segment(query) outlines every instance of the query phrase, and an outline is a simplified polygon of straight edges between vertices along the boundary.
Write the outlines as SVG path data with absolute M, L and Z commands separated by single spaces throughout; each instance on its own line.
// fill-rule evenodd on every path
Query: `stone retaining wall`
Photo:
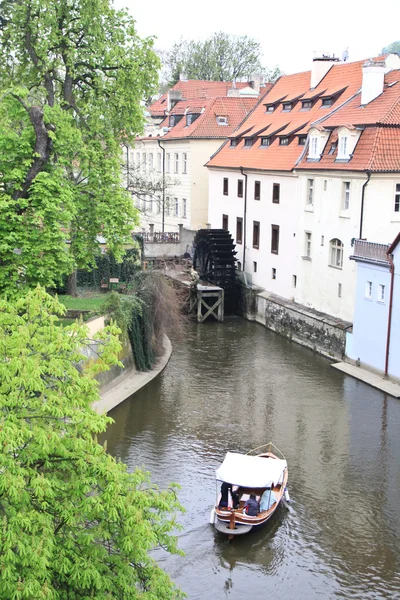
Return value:
M 352 324 L 279 297 L 268 293 L 264 292 L 255 295 L 255 312 L 249 317 L 272 330 L 331 359 L 341 360 L 345 352 L 346 332 L 351 328 Z

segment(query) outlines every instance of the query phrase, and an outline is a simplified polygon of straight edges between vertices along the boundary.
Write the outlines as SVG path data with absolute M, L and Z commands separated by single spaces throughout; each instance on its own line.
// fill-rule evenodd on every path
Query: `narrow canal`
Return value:
M 144 465 L 159 486 L 166 486 L 171 480 L 181 485 L 180 499 L 187 511 L 180 519 L 184 529 L 178 536 L 186 557 L 172 557 L 160 550 L 155 556 L 190 599 L 212 600 L 277 597 L 290 600 L 310 600 L 315 598 L 400 599 L 400 402 L 332 369 L 328 361 L 256 324 L 233 318 L 221 324 L 188 325 L 184 340 L 175 344 L 172 359 L 162 376 L 110 413 L 116 423 L 107 430 L 108 450 L 132 468 Z M 291 503 L 289 512 L 282 507 L 271 522 L 262 530 L 230 542 L 209 525 L 210 510 L 215 500 L 215 470 L 228 450 L 248 451 L 271 440 L 282 450 L 288 460 Z

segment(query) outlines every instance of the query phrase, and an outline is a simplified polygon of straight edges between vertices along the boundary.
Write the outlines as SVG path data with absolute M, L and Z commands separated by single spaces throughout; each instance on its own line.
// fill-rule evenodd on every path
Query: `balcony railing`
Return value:
M 135 235 L 142 238 L 144 243 L 169 243 L 178 244 L 180 240 L 179 239 L 179 232 L 153 232 L 155 233 L 147 232 L 143 232 Z
M 382 244 L 369 242 L 362 240 L 355 240 L 354 245 L 354 249 L 353 256 L 356 260 L 357 258 L 371 260 L 371 261 L 388 262 L 387 256 L 387 252 L 390 246 L 387 244 Z

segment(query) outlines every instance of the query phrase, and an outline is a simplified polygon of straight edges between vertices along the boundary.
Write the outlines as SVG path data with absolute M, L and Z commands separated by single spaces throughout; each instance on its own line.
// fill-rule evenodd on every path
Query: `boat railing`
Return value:
M 247 455 L 257 455 L 269 452 L 275 454 L 275 457 L 276 456 L 281 459 L 286 460 L 285 456 L 284 455 L 277 446 L 276 446 L 271 442 L 268 443 L 263 445 L 251 450 L 252 451 L 247 452 Z

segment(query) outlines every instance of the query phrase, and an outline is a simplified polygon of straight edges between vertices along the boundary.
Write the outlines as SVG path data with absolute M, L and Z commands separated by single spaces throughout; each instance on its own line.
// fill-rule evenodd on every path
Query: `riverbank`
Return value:
M 125 372 L 102 389 L 100 393 L 100 400 L 93 404 L 93 408 L 97 413 L 102 414 L 110 411 L 149 383 L 163 371 L 169 362 L 172 352 L 172 345 L 168 337 L 164 335 L 164 352 L 159 358 L 151 371 L 141 372 L 131 367 Z

